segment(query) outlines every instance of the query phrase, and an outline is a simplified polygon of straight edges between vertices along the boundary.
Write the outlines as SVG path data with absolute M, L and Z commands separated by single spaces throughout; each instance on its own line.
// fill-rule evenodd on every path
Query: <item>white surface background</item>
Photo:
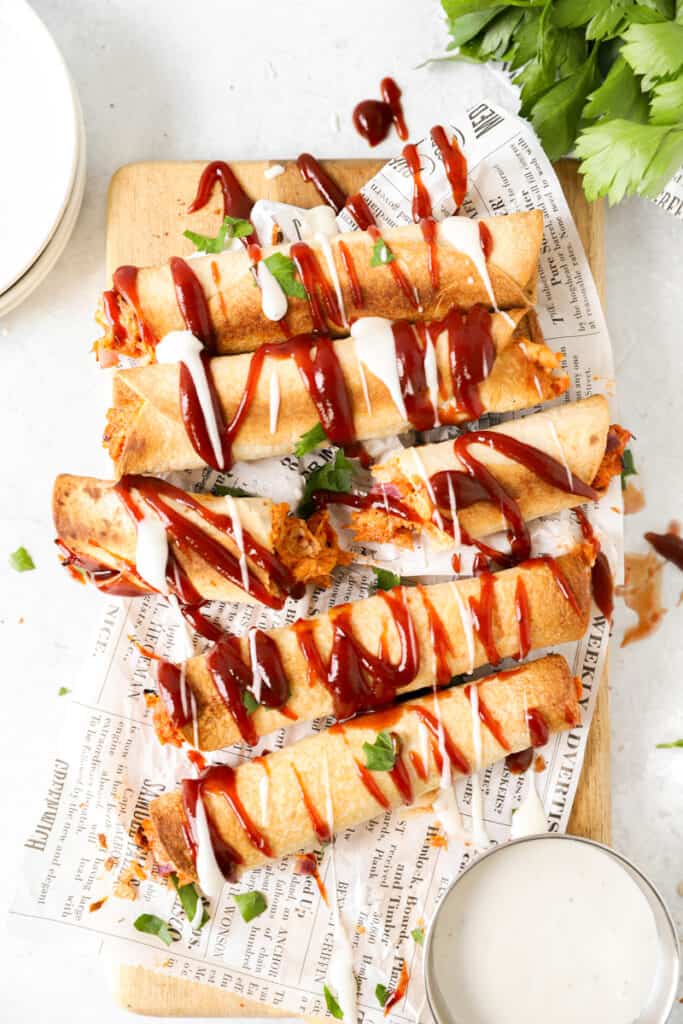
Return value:
M 26 303 L 0 323 L 0 432 L 3 470 L 0 479 L 0 641 L 3 654 L 1 758 L 3 805 L 0 857 L 0 910 L 9 901 L 20 864 L 21 842 L 34 820 L 51 746 L 65 708 L 57 688 L 71 685 L 101 613 L 96 592 L 71 584 L 57 565 L 50 514 L 52 478 L 60 471 L 106 474 L 106 462 L 99 448 L 105 387 L 88 349 L 97 332 L 92 316 L 104 276 L 105 195 L 110 176 L 120 164 L 136 160 L 292 157 L 305 148 L 321 156 L 368 156 L 367 147 L 352 129 L 350 115 L 357 100 L 377 94 L 380 77 L 392 73 L 403 89 L 408 124 L 413 140 L 457 105 L 499 85 L 494 78 L 473 87 L 471 69 L 449 64 L 417 70 L 419 61 L 442 52 L 447 40 L 437 0 L 409 4 L 386 0 L 262 0 L 248 4 L 227 0 L 36 0 L 34 6 L 54 35 L 71 70 L 83 106 L 88 140 L 88 180 L 84 205 L 74 236 L 56 269 Z M 683 516 L 681 456 L 681 222 L 637 199 L 607 213 L 607 312 L 615 353 L 622 422 L 637 435 L 636 456 L 648 502 L 645 511 L 627 521 L 627 550 L 644 550 L 643 530 L 665 530 L 670 519 Z M 683 750 L 656 751 L 656 742 L 683 736 L 681 689 L 683 608 L 672 608 L 655 637 L 621 651 L 618 647 L 629 613 L 617 612 L 611 672 L 614 792 L 614 845 L 652 877 L 682 925 Z M 104 965 L 92 957 L 65 955 L 56 931 L 50 944 L 30 943 L 5 935 L 0 936 L 9 949 L 0 969 L 0 1018 L 9 1024 L 118 1022 L 130 1018 L 113 1006 L 105 990 Z M 31 550 L 38 571 L 19 575 L 7 569 L 7 555 L 21 543 Z M 668 566 L 669 605 L 674 606 L 683 578 Z M 389 155 L 397 148 L 395 137 L 377 151 Z M 679 1006 L 671 1020 L 683 1021 Z

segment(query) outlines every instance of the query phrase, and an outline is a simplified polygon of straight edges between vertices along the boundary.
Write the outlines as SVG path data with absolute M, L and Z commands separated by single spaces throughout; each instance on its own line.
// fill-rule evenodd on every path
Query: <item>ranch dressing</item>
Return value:
M 137 523 L 136 552 L 136 570 L 139 576 L 155 590 L 164 595 L 168 592 L 166 573 L 169 552 L 168 539 L 165 527 L 154 513 L 148 513 Z
M 471 260 L 484 286 L 493 309 L 500 313 L 507 322 L 512 325 L 513 321 L 508 314 L 498 309 L 481 243 L 478 220 L 462 216 L 450 216 L 441 221 L 438 226 L 439 240 L 448 244 Z
M 357 358 L 387 389 L 401 419 L 407 422 L 408 418 L 400 383 L 394 336 L 392 328 L 392 321 L 379 317 L 361 317 L 351 325 L 350 332 L 354 341 Z M 370 404 L 367 397 L 366 404 Z
M 222 469 L 224 465 L 223 452 L 219 430 L 204 363 L 200 357 L 204 346 L 189 330 L 169 332 L 156 347 L 155 353 L 158 363 L 184 363 L 192 379 L 217 465 Z
M 650 1000 L 661 954 L 655 918 L 646 897 L 621 864 L 608 851 L 576 840 L 546 837 L 504 846 L 475 863 L 449 891 L 437 913 L 428 942 L 428 979 L 430 999 L 438 1024 L 592 1024 L 635 1024 Z

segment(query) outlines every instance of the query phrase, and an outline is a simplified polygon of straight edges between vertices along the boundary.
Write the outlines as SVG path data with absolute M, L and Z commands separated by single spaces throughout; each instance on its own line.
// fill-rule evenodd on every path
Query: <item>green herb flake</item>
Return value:
M 400 585 L 401 579 L 399 575 L 388 570 L 373 566 L 372 568 L 377 578 L 377 588 L 386 591 L 390 590 Z
M 621 482 L 622 490 L 626 490 L 627 481 L 629 477 L 638 474 L 631 449 L 627 448 L 623 453 L 621 459 L 622 470 L 621 475 Z
M 183 232 L 184 237 L 188 238 L 195 246 L 197 250 L 209 254 L 218 254 L 225 250 L 233 239 L 246 237 L 253 233 L 254 229 L 248 220 L 226 216 L 223 221 L 216 237 L 207 236 L 188 230 Z
M 305 517 L 311 514 L 313 507 L 312 497 L 315 492 L 321 490 L 327 490 L 339 493 L 346 493 L 350 492 L 353 475 L 353 464 L 339 448 L 333 460 L 313 471 L 307 478 L 299 508 L 299 514 Z
M 423 946 L 425 937 L 423 928 L 417 927 L 410 932 L 411 936 L 416 944 Z
M 173 872 L 170 877 L 186 916 L 191 923 L 194 923 L 197 912 L 198 902 L 200 898 L 198 891 L 193 883 L 180 886 L 177 874 Z M 210 918 L 205 906 L 202 913 L 201 921 L 198 927 L 200 929 L 207 923 Z
M 383 984 L 377 983 L 375 990 L 375 996 L 380 1007 L 384 1008 L 385 1005 L 389 996 L 389 991 L 388 987 Z
M 323 989 L 326 1005 L 328 1010 L 335 1019 L 339 1020 L 343 1020 L 343 1013 L 337 1000 L 326 984 Z
M 255 713 L 259 706 L 258 702 L 250 690 L 244 690 L 242 696 L 242 701 L 245 708 L 250 716 Z
M 669 742 L 659 743 L 656 746 L 657 749 L 666 749 L 683 748 L 683 738 L 673 741 Z
M 264 894 L 256 890 L 240 894 L 233 894 L 233 898 L 237 906 L 244 921 L 249 922 L 263 913 L 268 908 Z
M 71 692 L 70 688 L 63 686 L 61 686 L 58 691 L 58 696 L 63 696 L 68 694 Z
M 215 484 L 211 491 L 214 496 L 250 497 L 255 496 L 244 489 L 237 487 Z
M 321 423 L 319 421 L 316 425 L 300 436 L 293 453 L 298 457 L 302 457 L 317 448 L 325 444 L 329 444 L 329 439 Z
M 25 547 L 21 546 L 9 555 L 9 564 L 15 571 L 20 572 L 30 571 L 35 569 L 35 565 L 31 556 Z
M 280 252 L 276 252 L 262 260 L 277 281 L 285 295 L 306 300 L 307 294 L 305 287 L 296 277 L 296 269 L 293 259 Z
M 157 937 L 168 946 L 176 940 L 171 932 L 168 923 L 157 916 L 153 914 L 141 914 L 134 922 L 135 929 L 141 932 L 153 935 Z
M 395 744 L 390 734 L 386 731 L 381 731 L 377 736 L 374 743 L 364 742 L 363 749 L 366 759 L 366 767 L 372 771 L 390 771 L 394 768 L 396 757 L 396 749 Z
M 370 263 L 371 267 L 383 266 L 395 260 L 395 256 L 383 238 L 378 238 L 373 246 Z

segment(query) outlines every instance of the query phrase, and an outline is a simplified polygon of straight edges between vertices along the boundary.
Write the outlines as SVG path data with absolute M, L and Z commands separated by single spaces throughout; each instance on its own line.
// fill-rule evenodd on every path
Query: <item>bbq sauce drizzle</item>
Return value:
M 354 126 L 359 134 L 373 147 L 378 144 L 386 138 L 393 123 L 399 138 L 403 140 L 407 139 L 408 135 L 401 102 L 401 91 L 395 81 L 389 77 L 384 77 L 380 84 L 381 101 L 370 99 L 359 102 L 354 109 L 352 116 Z

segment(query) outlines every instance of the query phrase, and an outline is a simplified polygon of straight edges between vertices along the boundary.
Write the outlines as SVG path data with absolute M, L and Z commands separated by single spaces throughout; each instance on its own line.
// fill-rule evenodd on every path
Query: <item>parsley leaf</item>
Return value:
M 335 1019 L 339 1020 L 343 1020 L 343 1013 L 337 1000 L 330 990 L 327 985 L 324 985 L 324 994 L 326 1005 L 328 1010 Z
M 267 909 L 267 904 L 264 895 L 259 891 L 255 890 L 240 894 L 233 894 L 233 898 L 237 906 L 244 921 L 248 922 L 262 914 Z
M 157 916 L 152 914 L 142 914 L 135 919 L 134 924 L 135 929 L 141 932 L 157 936 L 163 942 L 168 946 L 175 941 L 175 937 L 171 932 L 168 923 Z
M 378 238 L 373 246 L 370 264 L 371 267 L 383 266 L 395 260 L 395 256 L 383 238 Z
M 20 572 L 30 571 L 35 569 L 35 565 L 31 556 L 25 547 L 21 546 L 9 555 L 9 564 L 15 571 Z
M 675 79 L 657 84 L 653 90 L 650 108 L 650 121 L 656 125 L 671 125 L 683 120 L 683 74 L 679 74 Z
M 254 496 L 251 493 L 241 488 L 237 487 L 215 484 L 211 491 L 214 496 L 250 497 Z
M 659 77 L 676 74 L 683 65 L 683 25 L 677 22 L 668 21 L 654 24 L 631 24 L 624 33 L 625 42 L 620 52 L 636 73 L 643 76 L 643 88 L 648 91 Z
M 579 136 L 576 143 L 576 153 L 582 161 L 580 171 L 584 177 L 584 191 L 590 201 L 606 195 L 612 205 L 626 196 L 636 193 L 655 197 L 663 184 L 683 160 L 683 128 L 652 125 L 641 125 L 621 118 L 589 126 Z
M 321 423 L 319 421 L 315 426 L 300 436 L 293 453 L 300 458 L 322 445 L 329 443 L 329 439 Z
M 401 579 L 399 575 L 388 570 L 372 566 L 372 568 L 377 578 L 377 588 L 383 590 L 389 590 L 400 585 Z
M 307 478 L 298 511 L 301 516 L 306 517 L 313 511 L 312 495 L 319 490 L 328 490 L 340 493 L 346 493 L 350 492 L 353 473 L 353 464 L 344 454 L 342 450 L 338 449 L 335 454 L 334 460 L 325 464 L 311 473 Z
M 258 702 L 250 690 L 244 690 L 242 696 L 242 701 L 245 708 L 250 716 L 255 713 L 259 706 Z
M 382 1009 L 385 1005 L 389 996 L 389 991 L 388 987 L 383 984 L 377 983 L 375 990 L 375 996 L 379 1004 Z
M 417 927 L 410 932 L 411 936 L 417 945 L 423 946 L 425 937 L 423 928 Z
M 500 13 L 503 7 L 494 7 L 489 9 L 474 12 L 450 20 L 449 29 L 452 39 L 447 49 L 452 49 L 470 41 L 490 22 Z
M 476 60 L 501 60 L 505 58 L 510 46 L 512 36 L 523 15 L 523 11 L 514 7 L 510 7 L 495 16 L 477 38 L 460 45 L 460 53 Z
M 68 694 L 71 692 L 70 688 L 64 687 L 66 686 L 61 686 L 58 691 L 58 696 L 63 696 Z
M 246 237 L 253 233 L 254 229 L 249 221 L 242 219 L 226 216 L 223 221 L 216 237 L 205 236 L 189 230 L 183 232 L 184 237 L 188 238 L 195 246 L 197 250 L 206 253 L 219 253 L 225 250 L 232 239 Z
M 621 484 L 622 490 L 625 490 L 628 477 L 633 475 L 637 475 L 638 472 L 635 466 L 632 450 L 628 448 L 623 451 L 621 459 L 622 470 L 621 475 Z
M 274 252 L 263 261 L 277 281 L 285 295 L 304 299 L 308 297 L 303 284 L 295 277 L 296 271 L 295 264 L 291 257 L 279 252 Z
M 574 141 L 587 95 L 597 86 L 597 47 L 594 48 L 590 56 L 580 69 L 574 72 L 551 87 L 534 105 L 531 111 L 531 120 L 539 135 L 546 151 L 551 160 L 557 159 L 570 150 Z
M 391 735 L 386 731 L 381 731 L 377 736 L 373 744 L 366 741 L 362 744 L 366 759 L 366 767 L 371 771 L 390 771 L 394 768 L 396 757 L 396 747 Z
M 583 112 L 584 119 L 613 118 L 623 118 L 633 121 L 646 122 L 648 118 L 648 105 L 646 96 L 642 93 L 639 80 L 623 57 L 618 56 L 601 85 L 591 93 Z
M 197 912 L 198 903 L 200 897 L 193 882 L 180 887 L 177 873 L 171 873 L 171 881 L 177 893 L 186 916 L 191 923 L 194 922 Z M 199 929 L 203 927 L 211 917 L 204 907 L 202 914 Z
M 683 748 L 683 739 L 679 739 L 671 742 L 662 743 L 658 743 L 656 746 L 657 749 L 664 749 Z

